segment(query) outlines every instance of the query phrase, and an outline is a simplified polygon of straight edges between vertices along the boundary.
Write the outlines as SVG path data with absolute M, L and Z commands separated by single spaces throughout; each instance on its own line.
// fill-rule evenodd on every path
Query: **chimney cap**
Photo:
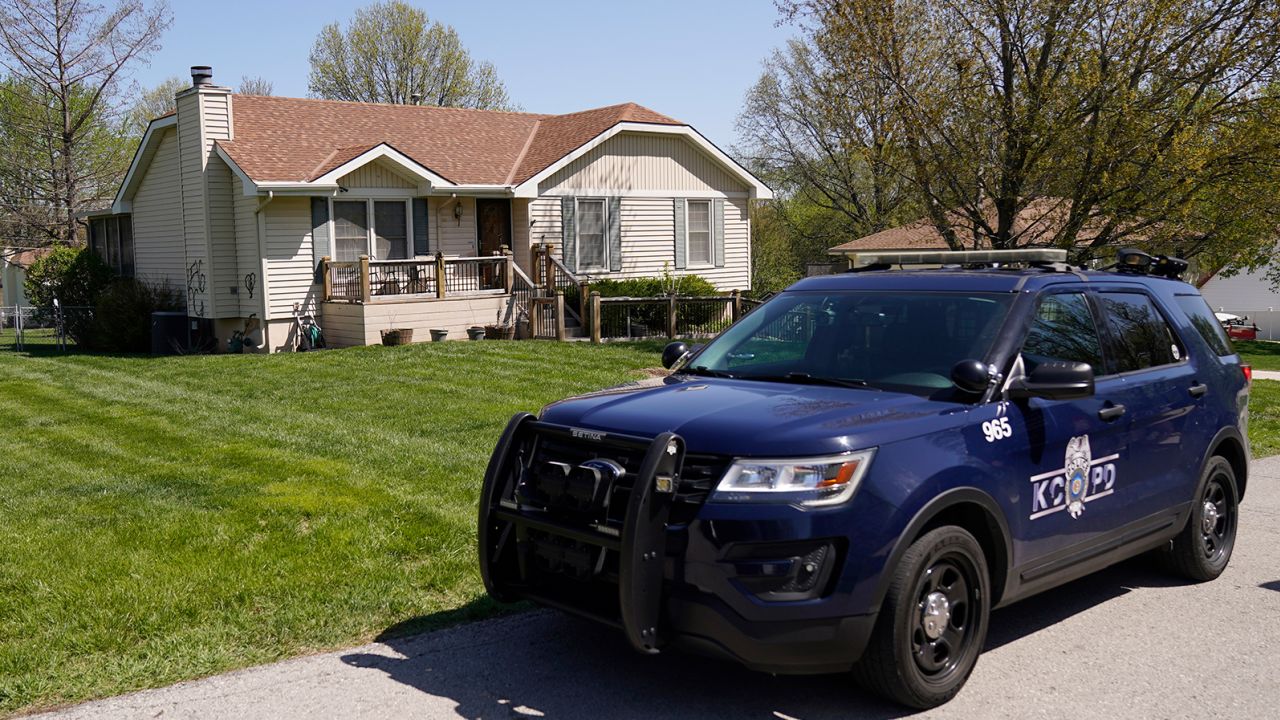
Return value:
M 213 70 L 211 66 L 191 66 L 190 70 L 193 86 L 211 85 L 213 81 Z

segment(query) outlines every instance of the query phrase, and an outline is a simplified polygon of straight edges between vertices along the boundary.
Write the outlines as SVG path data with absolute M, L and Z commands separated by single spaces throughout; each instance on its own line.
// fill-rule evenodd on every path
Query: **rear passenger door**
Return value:
M 1123 409 L 1129 426 L 1133 472 L 1126 475 L 1119 499 L 1131 508 L 1135 519 L 1155 519 L 1188 499 L 1198 474 L 1198 451 L 1186 452 L 1185 448 L 1194 445 L 1196 418 L 1194 414 L 1200 399 L 1193 393 L 1204 386 L 1197 381 L 1187 350 L 1152 296 L 1137 288 L 1104 288 L 1095 294 L 1104 322 L 1104 331 L 1110 372 L 1121 381 L 1114 399 Z

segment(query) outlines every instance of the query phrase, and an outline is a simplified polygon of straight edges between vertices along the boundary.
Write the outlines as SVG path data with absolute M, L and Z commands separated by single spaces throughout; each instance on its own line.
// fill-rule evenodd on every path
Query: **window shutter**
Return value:
M 561 197 L 562 251 L 562 259 L 571 272 L 577 273 L 576 230 L 576 222 L 575 218 L 576 206 L 576 197 Z
M 677 198 L 673 200 L 674 223 L 674 247 L 675 269 L 684 270 L 687 266 L 686 254 L 687 250 L 686 243 L 686 201 L 682 198 Z
M 608 201 L 608 230 L 609 252 L 609 266 L 611 271 L 616 272 L 621 270 L 621 260 L 622 248 L 620 227 L 621 221 L 621 197 L 611 197 Z
M 713 258 L 715 267 L 725 267 L 725 248 L 724 225 L 725 203 L 723 199 L 714 199 L 712 205 Z
M 430 254 L 429 239 L 428 202 L 426 198 L 416 198 L 412 200 L 413 234 L 413 255 L 418 256 L 426 256 Z
M 332 256 L 329 232 L 329 223 L 328 200 L 324 197 L 311 197 L 311 206 L 312 237 L 313 251 L 313 265 L 315 272 L 315 282 L 323 282 L 321 259 L 327 256 Z

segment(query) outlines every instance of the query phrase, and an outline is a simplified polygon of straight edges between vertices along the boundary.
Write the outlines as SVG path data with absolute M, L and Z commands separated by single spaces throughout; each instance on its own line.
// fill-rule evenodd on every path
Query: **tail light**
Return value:
M 1247 384 L 1251 384 L 1252 380 L 1252 369 L 1250 365 L 1246 364 L 1242 364 L 1241 369 L 1245 378 Z

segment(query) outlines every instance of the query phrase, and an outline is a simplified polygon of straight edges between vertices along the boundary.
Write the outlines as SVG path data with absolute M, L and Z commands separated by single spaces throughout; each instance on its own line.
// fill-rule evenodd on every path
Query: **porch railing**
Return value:
M 504 294 L 511 292 L 514 266 L 510 254 L 485 257 L 469 257 L 447 258 L 438 253 L 434 258 L 407 260 L 374 261 L 365 256 L 356 261 L 335 261 L 327 257 L 322 259 L 325 301 L 363 303 L 396 296 L 424 296 L 440 298 L 459 295 Z

